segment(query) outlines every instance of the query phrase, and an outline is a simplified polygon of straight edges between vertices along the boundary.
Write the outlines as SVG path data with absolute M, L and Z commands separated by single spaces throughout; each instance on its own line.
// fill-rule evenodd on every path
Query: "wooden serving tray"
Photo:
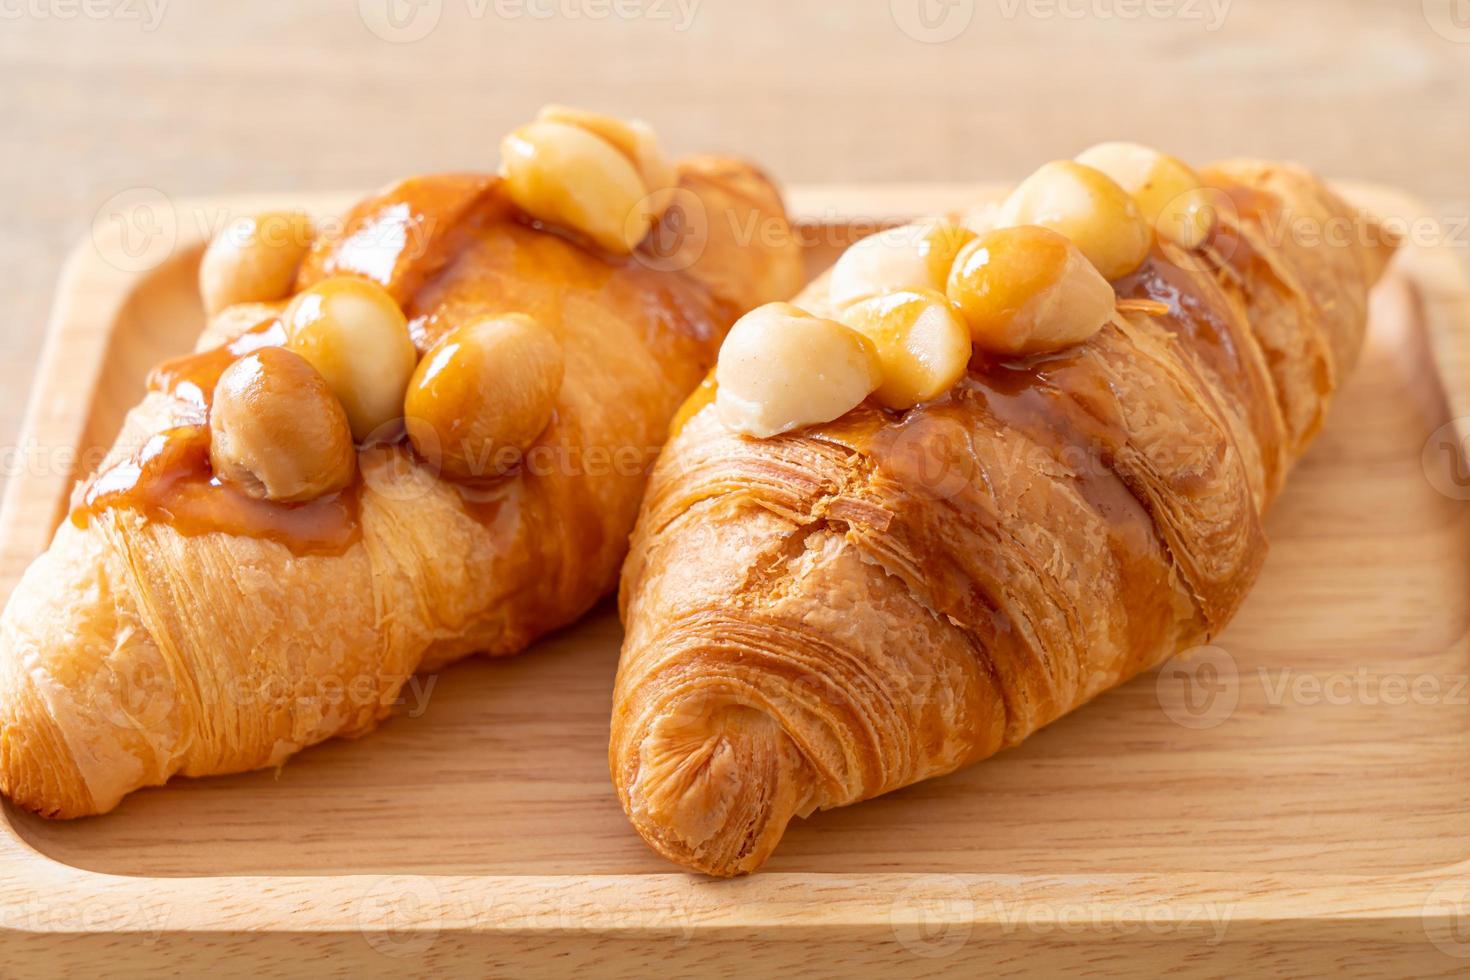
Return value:
M 795 825 L 764 873 L 725 883 L 684 875 L 648 851 L 624 820 L 606 770 L 607 717 L 621 631 L 609 607 L 516 660 L 459 664 L 410 688 L 398 716 L 360 742 L 334 742 L 305 752 L 279 772 L 175 783 L 131 796 L 112 816 L 51 824 L 7 807 L 0 821 L 0 971 L 9 976 L 108 968 L 264 975 L 308 970 L 307 958 L 327 956 L 343 974 L 397 974 L 451 968 L 513 973 L 818 971 L 1175 973 L 1310 972 L 1449 974 L 1470 968 L 1470 931 L 1456 928 L 1470 903 L 1470 486 L 1461 451 L 1470 429 L 1470 295 L 1460 250 L 1424 242 L 1409 245 L 1376 295 L 1366 356 L 1268 522 L 1273 552 L 1247 606 L 1216 647 L 1139 679 L 1039 733 L 1018 749 L 965 772 Z M 76 477 L 109 443 L 152 363 L 190 347 L 203 319 L 193 285 L 202 237 L 225 216 L 285 200 L 146 202 L 157 236 L 128 242 L 129 221 L 101 222 L 66 267 L 21 449 L 30 461 L 10 483 L 0 520 L 0 596 L 47 543 Z M 995 190 L 928 185 L 799 189 L 815 271 L 858 231 L 894 218 L 960 207 Z M 1352 185 L 1344 191 L 1372 213 L 1421 217 L 1427 210 L 1391 189 Z M 331 214 L 347 197 L 308 202 Z

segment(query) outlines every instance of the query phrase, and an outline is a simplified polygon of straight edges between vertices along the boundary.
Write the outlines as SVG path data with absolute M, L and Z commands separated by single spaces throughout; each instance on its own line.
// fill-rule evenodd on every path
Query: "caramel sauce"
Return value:
M 355 489 L 302 504 L 290 505 L 258 500 L 214 476 L 209 457 L 210 433 L 206 424 L 180 426 L 152 437 L 137 454 L 100 473 L 82 492 L 70 520 L 80 528 L 87 528 L 94 517 L 112 508 L 133 510 L 152 522 L 166 524 L 187 538 L 216 532 L 274 541 L 291 549 L 297 556 L 340 555 L 360 539 L 359 502 Z
M 1138 270 L 1114 284 L 1119 296 L 1143 298 L 1165 304 L 1169 310 L 1153 322 L 1188 341 L 1191 349 L 1234 394 L 1259 445 L 1266 446 L 1274 437 L 1275 427 L 1267 407 L 1275 397 L 1266 380 L 1253 367 L 1248 351 L 1249 342 L 1239 335 L 1240 329 L 1213 275 L 1197 275 L 1174 264 L 1156 247 Z M 1262 452 L 1261 457 L 1267 487 L 1274 484 L 1277 470 L 1274 453 Z M 1213 262 L 1201 253 L 1190 253 L 1191 260 L 1209 266 Z M 1243 262 L 1256 260 L 1247 256 L 1248 244 L 1237 252 Z M 1241 275 L 1239 271 L 1226 271 L 1226 275 Z
M 495 527 L 500 523 L 502 514 L 509 513 L 513 516 L 519 516 L 519 501 L 509 490 L 511 477 L 502 478 L 501 486 L 477 486 L 463 485 L 459 487 L 461 500 L 467 512 L 481 524 L 487 527 Z
M 689 396 L 679 409 L 671 422 L 669 430 L 669 441 L 677 438 L 689 421 L 717 398 L 718 386 L 713 368 L 700 384 Z
M 1206 294 L 1194 275 L 1170 262 L 1156 247 L 1137 270 L 1114 283 L 1117 294 L 1123 298 L 1118 305 L 1132 301 L 1147 301 L 1161 305 L 1165 310 L 1155 316 L 1167 328 L 1186 335 L 1201 345 L 1207 357 L 1219 351 L 1233 361 L 1237 357 L 1234 338 L 1229 328 L 1230 316 L 1220 297 Z
M 982 633 L 992 664 L 1011 665 L 1021 678 L 1035 666 L 1049 671 L 1048 650 L 1012 619 L 1011 605 L 1004 600 L 1007 565 L 995 561 L 990 542 L 1009 536 L 1013 517 L 986 502 L 990 494 L 1023 494 L 1014 500 L 1049 510 L 1051 477 L 1035 477 L 1037 498 L 1018 486 L 1040 457 L 1056 462 L 1070 471 L 1065 478 L 1085 506 L 1099 515 L 1121 591 L 1147 597 L 1171 595 L 1167 579 L 1169 564 L 1149 510 L 1114 463 L 1129 438 L 1113 411 L 1117 396 L 1085 346 L 1019 358 L 974 357 L 965 376 L 943 396 L 902 413 L 891 413 L 867 405 L 816 431 L 867 456 L 884 479 L 906 487 L 916 500 L 944 500 L 943 508 L 919 507 L 890 529 L 904 540 L 906 552 L 927 557 L 924 568 L 934 609 Z M 1174 612 L 1163 602 L 1141 603 L 1117 628 L 1120 644 L 1147 652 L 1150 641 L 1167 632 Z M 1034 709 L 1046 716 L 1064 709 L 1068 702 L 1051 699 L 1052 682 L 1033 684 Z M 1068 628 L 1079 637 L 1085 626 L 1073 621 Z M 1022 440 L 992 435 L 1001 432 L 1022 434 Z M 1064 567 L 1045 572 L 1065 577 Z M 1054 506 L 1071 506 L 1058 496 Z
M 1021 432 L 1034 445 L 1071 470 L 1071 485 L 1088 506 L 1106 522 L 1109 548 L 1123 593 L 1138 596 L 1167 595 L 1166 575 L 1169 561 L 1148 505 L 1117 466 L 1118 454 L 1124 451 L 1130 438 L 1115 415 L 1118 397 L 1092 359 L 1076 349 L 991 365 L 963 379 L 958 393 L 974 410 L 978 407 L 1004 427 Z M 1141 604 L 1128 615 L 1125 648 L 1147 652 L 1153 639 L 1162 634 L 1173 613 L 1162 604 Z
M 499 177 L 468 172 L 411 177 L 397 182 L 381 193 L 358 203 L 346 216 L 339 234 L 319 237 L 298 274 L 297 289 L 305 289 L 330 277 L 344 275 L 365 278 L 383 287 L 412 319 L 409 306 L 424 284 L 459 253 L 466 231 L 481 221 L 505 215 L 508 207 Z
M 74 525 L 86 529 L 94 518 L 111 509 L 132 510 L 151 522 L 165 524 L 187 537 L 216 533 L 270 540 L 285 546 L 298 556 L 339 555 L 360 539 L 358 488 L 302 504 L 286 504 L 253 498 L 235 486 L 215 477 L 210 459 L 211 434 L 206 420 L 219 379 L 236 361 L 266 347 L 285 345 L 286 335 L 279 317 L 271 317 L 254 326 L 223 346 L 166 361 L 149 375 L 148 390 L 174 397 L 196 412 L 197 419 L 152 436 L 136 453 L 96 475 L 80 492 L 70 517 Z
M 206 410 L 211 406 L 215 389 L 222 375 L 237 361 L 265 347 L 283 346 L 286 342 L 285 328 L 277 316 L 256 325 L 225 345 L 214 349 L 169 360 L 155 368 L 148 378 L 148 390 L 173 396 L 199 409 Z
M 540 224 L 511 205 L 498 178 L 464 174 L 410 179 L 363 203 L 347 217 L 344 232 L 334 240 L 320 238 L 297 277 L 301 289 L 334 275 L 359 275 L 380 283 L 402 305 L 421 355 L 448 328 L 471 313 L 519 312 L 562 317 L 570 297 L 605 306 L 612 314 L 638 318 L 662 342 L 649 345 L 671 361 L 712 363 L 723 331 L 735 314 L 692 278 L 648 268 L 634 258 L 604 255 L 574 234 Z M 208 418 L 218 380 L 238 360 L 265 347 L 285 345 L 287 337 L 279 315 L 262 321 L 222 347 L 169 360 L 150 373 L 148 390 L 177 399 L 172 428 L 154 436 L 138 452 L 98 474 L 79 491 L 70 519 L 80 528 L 108 509 L 129 509 L 188 536 L 220 533 L 277 541 L 299 555 L 340 554 L 360 539 L 361 480 L 343 493 L 300 505 L 258 500 L 212 474 Z M 499 540 L 509 540 L 529 505 L 517 484 L 526 475 L 519 470 L 481 487 L 459 487 L 467 511 Z M 584 506 L 563 518 L 581 524 L 582 537 L 601 542 L 602 522 Z M 359 468 L 373 463 L 365 454 Z

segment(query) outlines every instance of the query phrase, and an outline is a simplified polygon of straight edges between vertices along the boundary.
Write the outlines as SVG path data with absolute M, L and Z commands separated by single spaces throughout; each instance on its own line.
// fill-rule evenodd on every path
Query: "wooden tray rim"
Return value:
M 972 939 L 1155 942 L 1161 934 L 1208 939 L 1215 931 L 1200 909 L 1229 909 L 1229 926 L 1222 941 L 1369 941 L 1423 944 L 1428 931 L 1453 927 L 1455 913 L 1431 906 L 1436 889 L 1468 882 L 1470 860 L 1403 875 L 1359 875 L 1198 873 L 1182 889 L 1178 873 L 1057 876 L 904 873 L 874 874 L 765 873 L 725 883 L 682 874 L 557 876 L 344 875 L 147 878 L 94 873 L 57 862 L 19 838 L 6 812 L 0 837 L 0 883 L 6 894 L 0 936 L 106 932 L 155 938 L 161 920 L 170 934 L 365 934 L 390 931 L 363 903 L 386 884 L 410 886 L 421 901 L 396 915 L 392 934 L 493 933 L 509 936 L 600 934 L 687 941 L 691 935 L 870 938 L 874 930 L 964 928 Z M 92 406 L 61 403 L 49 397 L 56 377 L 83 378 L 94 392 L 106 362 L 111 325 L 141 277 L 105 262 L 105 228 L 78 244 L 63 269 L 20 444 L 77 446 Z M 1398 261 L 1419 289 L 1430 341 L 1460 437 L 1470 435 L 1470 387 L 1453 384 L 1470 360 L 1470 276 L 1448 245 L 1410 245 Z M 997 193 L 997 184 L 818 184 L 792 188 L 793 212 L 813 222 L 846 218 L 881 221 L 934 212 Z M 0 515 L 0 546 L 34 555 L 46 546 L 53 529 L 20 525 L 21 498 L 56 500 L 59 513 L 74 475 L 20 475 L 9 481 Z M 344 193 L 189 199 L 175 203 L 177 212 L 203 214 L 289 205 L 327 214 L 355 198 Z M 1348 199 L 1391 201 L 1397 214 L 1423 216 L 1432 213 L 1404 192 L 1371 184 L 1338 182 Z M 84 323 L 75 315 L 78 282 L 100 283 L 101 302 Z M 202 246 L 203 231 L 180 221 L 173 256 Z

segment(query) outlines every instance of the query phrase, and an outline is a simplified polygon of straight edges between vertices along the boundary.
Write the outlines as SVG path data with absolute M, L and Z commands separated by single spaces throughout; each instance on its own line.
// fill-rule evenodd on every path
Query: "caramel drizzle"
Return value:
M 218 380 L 237 361 L 262 348 L 285 345 L 287 337 L 278 315 L 260 322 L 221 347 L 172 359 L 155 368 L 148 380 L 149 392 L 165 394 L 181 403 L 177 425 L 150 438 L 140 450 L 96 475 L 77 492 L 70 520 L 82 529 L 110 508 L 132 510 L 151 522 L 167 524 L 186 537 L 217 533 L 273 540 L 300 556 L 342 554 L 361 539 L 360 515 L 362 478 L 343 493 L 301 504 L 287 504 L 255 499 L 229 483 L 215 477 L 209 455 L 211 437 L 207 421 Z M 497 181 L 491 181 L 480 199 L 466 209 L 432 251 L 413 257 L 414 268 L 396 271 L 408 294 L 398 297 L 407 314 L 416 306 L 415 300 L 473 242 L 476 231 L 505 220 L 542 232 L 559 235 L 626 272 L 641 271 L 634 261 L 605 255 L 578 237 L 537 222 L 509 204 Z M 511 473 L 485 488 L 460 488 L 467 510 L 488 527 L 500 527 L 515 508 L 504 509 L 503 493 Z M 430 316 L 410 317 L 421 352 L 433 338 L 428 331 Z M 677 304 L 683 300 L 682 292 L 665 290 L 659 296 Z M 697 325 L 707 318 L 679 311 Z M 733 320 L 734 312 L 721 307 L 719 313 Z
M 183 404 L 183 423 L 151 437 L 139 451 L 98 474 L 79 492 L 70 518 L 77 527 L 87 528 L 93 519 L 109 509 L 132 510 L 150 522 L 167 524 L 186 537 L 216 533 L 270 540 L 288 547 L 297 556 L 340 555 L 360 540 L 361 478 L 344 492 L 305 503 L 289 504 L 256 499 L 215 476 L 209 455 L 211 438 L 207 420 L 219 380 L 234 363 L 262 348 L 286 345 L 287 335 L 279 316 L 263 320 L 223 346 L 169 360 L 150 372 L 148 391 L 167 395 Z M 421 256 L 419 260 L 432 268 L 443 256 Z
M 283 324 L 277 316 L 257 324 L 223 346 L 202 352 L 183 356 L 165 362 L 154 369 L 148 379 L 148 391 L 170 395 L 204 412 L 211 407 L 215 389 L 221 377 L 237 361 L 263 348 L 284 346 L 287 340 Z
M 93 518 L 110 509 L 134 510 L 150 522 L 166 524 L 188 538 L 216 532 L 274 541 L 289 548 L 298 557 L 342 554 L 361 538 L 359 494 L 355 488 L 303 504 L 284 504 L 255 499 L 215 476 L 209 459 L 210 433 L 207 424 L 177 426 L 151 437 L 137 453 L 98 475 L 81 493 L 70 519 L 78 528 L 87 528 Z
M 196 419 L 155 434 L 136 452 L 95 476 L 81 491 L 70 516 L 73 524 L 84 529 L 107 509 L 133 510 L 149 522 L 169 525 L 187 538 L 216 533 L 270 540 L 288 547 L 298 557 L 342 554 L 361 538 L 359 488 L 300 504 L 286 504 L 253 498 L 228 482 L 216 478 L 210 459 L 211 434 L 206 420 L 219 379 L 235 362 L 262 348 L 285 344 L 285 330 L 277 316 L 258 323 L 222 347 L 169 360 L 150 373 L 148 390 L 178 399 Z

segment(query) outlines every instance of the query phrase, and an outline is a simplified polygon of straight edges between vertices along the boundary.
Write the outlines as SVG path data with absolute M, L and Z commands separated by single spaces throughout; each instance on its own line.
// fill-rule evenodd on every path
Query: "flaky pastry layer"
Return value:
M 1267 548 L 1261 518 L 1324 417 L 1331 395 L 1357 358 L 1365 329 L 1367 292 L 1393 249 L 1315 178 L 1295 167 L 1241 160 L 1212 168 L 1205 181 L 1228 191 L 1232 204 L 1204 249 L 1189 254 L 1165 243 L 1116 288 L 1121 296 L 1166 301 L 1167 315 L 1122 314 L 1083 346 L 1013 362 L 977 358 L 958 387 L 936 401 L 899 414 L 864 405 L 833 423 L 767 440 L 742 438 L 722 429 L 712 405 L 694 406 L 655 469 L 623 578 L 622 607 L 627 633 L 616 690 L 610 750 L 612 776 L 635 828 L 656 851 L 687 867 L 715 875 L 749 873 L 768 859 L 792 818 L 870 798 L 988 757 L 1097 695 L 1224 628 L 1257 576 Z M 795 302 L 820 314 L 827 306 L 820 280 Z M 1337 238 L 1297 234 L 1303 224 L 1356 231 Z

